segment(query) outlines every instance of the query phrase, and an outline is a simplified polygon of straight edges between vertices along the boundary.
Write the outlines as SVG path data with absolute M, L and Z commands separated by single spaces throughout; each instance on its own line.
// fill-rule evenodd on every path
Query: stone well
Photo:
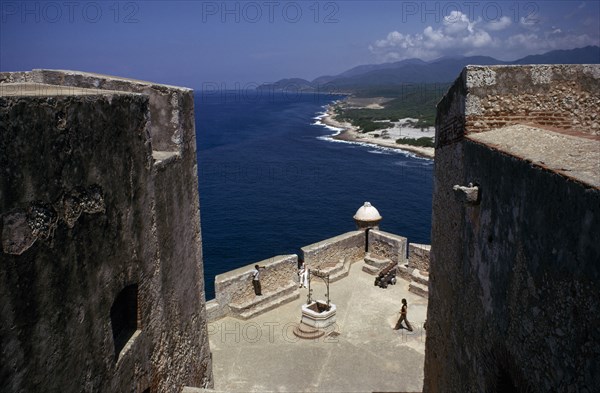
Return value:
M 330 303 L 328 308 L 326 302 L 318 300 L 302 305 L 302 315 L 301 322 L 317 329 L 324 329 L 336 322 L 336 314 L 337 310 L 335 304 Z

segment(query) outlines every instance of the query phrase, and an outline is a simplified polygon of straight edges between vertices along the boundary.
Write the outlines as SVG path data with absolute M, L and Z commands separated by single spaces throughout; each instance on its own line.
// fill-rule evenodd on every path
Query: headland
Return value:
M 347 121 L 342 120 L 335 110 L 337 105 L 342 105 L 346 107 L 351 107 L 355 109 L 383 109 L 382 105 L 387 100 L 381 97 L 361 98 L 349 97 L 341 101 L 337 101 L 326 106 L 325 113 L 318 118 L 320 123 L 337 132 L 330 137 L 336 140 L 351 142 L 356 142 L 370 144 L 386 148 L 398 149 L 412 153 L 418 156 L 431 159 L 434 158 L 434 147 L 416 146 L 406 143 L 399 143 L 403 138 L 410 142 L 422 138 L 429 138 L 433 139 L 435 135 L 435 128 L 418 129 L 412 125 L 418 120 L 411 118 L 404 118 L 394 122 L 390 121 L 392 127 L 379 129 L 372 131 L 364 131 Z

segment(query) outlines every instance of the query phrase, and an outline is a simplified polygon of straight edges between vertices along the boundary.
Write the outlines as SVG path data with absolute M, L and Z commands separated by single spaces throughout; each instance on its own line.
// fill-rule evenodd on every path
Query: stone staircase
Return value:
M 426 272 L 422 272 L 418 269 L 414 269 L 411 274 L 412 280 L 414 282 L 416 282 L 426 286 L 428 286 L 429 278 L 429 274 Z
M 415 269 L 409 267 L 408 263 L 398 264 L 397 272 L 398 276 L 408 281 L 412 281 L 412 271 Z
M 322 337 L 325 333 L 325 331 L 315 328 L 304 323 L 300 322 L 293 330 L 294 335 L 302 339 L 316 339 Z
M 409 285 L 409 291 L 423 297 L 428 297 L 428 288 L 429 276 L 427 272 L 422 272 L 415 268 L 411 273 L 411 282 Z
M 299 298 L 300 294 L 298 290 L 298 285 L 295 281 L 276 291 L 272 292 L 266 292 L 260 297 L 256 297 L 249 301 L 242 303 L 230 303 L 231 316 L 246 320 L 278 307 L 284 304 Z
M 392 261 L 388 258 L 384 258 L 373 255 L 370 253 L 366 253 L 364 260 L 365 264 L 362 267 L 362 271 L 363 271 L 371 275 L 375 276 L 384 268 L 389 265 Z
M 409 291 L 418 295 L 422 297 L 428 298 L 428 285 L 426 285 L 414 282 L 409 283 Z
M 427 299 L 428 295 L 428 291 L 429 275 L 427 272 L 423 272 L 418 269 L 413 267 L 409 267 L 409 263 L 406 263 L 398 266 L 398 275 L 405 280 L 409 281 L 409 291 Z
M 344 259 L 340 259 L 336 265 L 331 268 L 327 269 L 322 269 L 321 272 L 331 275 L 329 278 L 331 283 L 335 282 L 347 276 L 348 276 L 350 270 L 351 262 Z

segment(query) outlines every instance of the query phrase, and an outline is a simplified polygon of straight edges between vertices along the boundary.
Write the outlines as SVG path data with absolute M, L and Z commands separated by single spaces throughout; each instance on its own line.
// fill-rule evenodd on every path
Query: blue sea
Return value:
M 198 166 L 206 298 L 214 299 L 214 277 L 218 274 L 280 254 L 298 253 L 301 247 L 356 229 L 352 216 L 365 201 L 371 202 L 383 217 L 380 229 L 407 237 L 410 242 L 430 244 L 433 161 L 396 150 L 336 141 L 329 138 L 335 131 L 319 124 L 318 119 L 327 104 L 343 97 L 334 95 L 266 92 L 245 96 L 232 92 L 220 94 L 204 94 L 200 92 L 195 95 Z

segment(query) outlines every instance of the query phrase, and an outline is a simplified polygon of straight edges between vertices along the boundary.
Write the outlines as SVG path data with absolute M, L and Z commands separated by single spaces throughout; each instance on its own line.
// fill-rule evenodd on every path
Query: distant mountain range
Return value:
M 380 87 L 388 88 L 398 85 L 412 83 L 448 83 L 453 81 L 464 67 L 468 65 L 509 65 L 532 64 L 595 64 L 600 63 L 600 46 L 588 46 L 587 47 L 568 50 L 557 50 L 539 55 L 532 55 L 513 61 L 508 62 L 485 56 L 476 56 L 466 57 L 462 56 L 446 57 L 427 62 L 419 59 L 409 59 L 391 63 L 364 65 L 358 66 L 334 76 L 322 76 L 310 81 L 299 78 L 282 79 L 274 83 L 261 85 L 258 89 L 281 90 L 287 90 L 353 92 Z

